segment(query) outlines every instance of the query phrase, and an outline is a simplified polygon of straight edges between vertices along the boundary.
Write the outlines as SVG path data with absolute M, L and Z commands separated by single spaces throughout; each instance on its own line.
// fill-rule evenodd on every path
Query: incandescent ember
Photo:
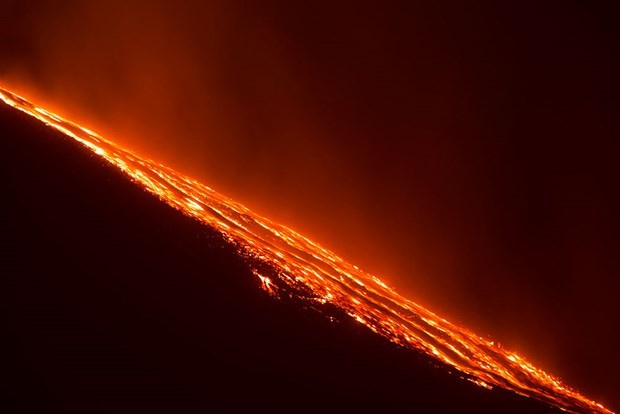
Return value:
M 123 171 L 133 180 L 168 204 L 200 222 L 217 230 L 246 257 L 275 269 L 268 278 L 255 265 L 253 272 L 266 292 L 275 297 L 283 294 L 296 296 L 318 310 L 324 305 L 335 306 L 376 333 L 401 346 L 420 351 L 461 372 L 463 377 L 484 388 L 501 387 L 524 396 L 534 398 L 570 412 L 612 413 L 607 409 L 563 384 L 559 379 L 535 367 L 522 357 L 460 326 L 453 324 L 400 295 L 376 277 L 347 262 L 325 248 L 294 231 L 260 216 L 238 203 L 220 194 L 208 187 L 159 163 L 142 157 L 79 125 L 35 105 L 15 94 L 0 88 L 0 98 L 7 104 L 32 116 L 77 141 Z

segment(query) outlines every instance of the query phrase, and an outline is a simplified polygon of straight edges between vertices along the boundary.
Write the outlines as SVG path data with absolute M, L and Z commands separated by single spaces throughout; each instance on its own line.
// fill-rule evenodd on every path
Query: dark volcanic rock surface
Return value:
M 3 200 L 1 210 L 0 322 L 5 344 L 0 412 L 129 413 L 292 412 L 409 412 L 542 413 L 555 411 L 539 403 L 502 390 L 488 391 L 448 373 L 424 356 L 397 347 L 345 317 L 337 323 L 290 300 L 275 300 L 262 291 L 243 259 L 214 232 L 172 209 L 128 180 L 124 175 L 73 141 L 5 105 L 0 105 L 0 135 Z

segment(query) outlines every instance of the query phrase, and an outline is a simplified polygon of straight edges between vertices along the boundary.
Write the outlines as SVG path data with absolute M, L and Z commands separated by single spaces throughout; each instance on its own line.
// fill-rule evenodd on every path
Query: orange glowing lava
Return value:
M 134 181 L 173 207 L 218 231 L 252 262 L 266 264 L 274 270 L 269 277 L 261 273 L 258 268 L 252 269 L 263 289 L 271 295 L 291 294 L 319 308 L 326 303 L 338 307 L 360 323 L 396 344 L 423 352 L 460 371 L 461 376 L 484 388 L 501 387 L 525 396 L 535 398 L 570 412 L 612 413 L 611 411 L 566 386 L 558 379 L 533 366 L 522 357 L 462 327 L 453 324 L 401 296 L 376 277 L 343 260 L 325 248 L 290 229 L 258 215 L 241 205 L 204 185 L 161 164 L 138 156 L 91 131 L 35 105 L 15 94 L 0 88 L 0 98 L 7 104 L 32 116 L 77 141 L 123 171 Z

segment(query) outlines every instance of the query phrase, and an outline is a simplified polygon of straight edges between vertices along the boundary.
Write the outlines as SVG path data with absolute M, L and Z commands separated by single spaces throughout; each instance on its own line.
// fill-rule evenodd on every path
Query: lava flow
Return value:
M 573 390 L 556 378 L 533 366 L 522 357 L 464 328 L 449 322 L 398 294 L 376 277 L 345 261 L 328 250 L 290 229 L 258 215 L 236 202 L 216 192 L 208 187 L 161 164 L 141 157 L 121 147 L 93 132 L 33 104 L 16 94 L 0 88 L 0 98 L 7 104 L 36 118 L 77 141 L 123 171 L 134 181 L 176 209 L 217 230 L 247 258 L 263 289 L 273 296 L 285 294 L 298 298 L 320 310 L 322 306 L 335 306 L 376 333 L 399 345 L 422 352 L 461 372 L 460 376 L 486 388 L 501 387 L 524 396 L 535 398 L 569 412 L 612 413 L 608 409 Z

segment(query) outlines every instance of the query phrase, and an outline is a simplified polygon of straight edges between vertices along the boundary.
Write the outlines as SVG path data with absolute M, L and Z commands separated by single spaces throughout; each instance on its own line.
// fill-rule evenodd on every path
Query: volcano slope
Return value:
M 3 192 L 0 318 L 6 348 L 0 408 L 1 412 L 82 412 L 97 413 L 288 412 L 403 412 L 549 413 L 558 410 L 498 388 L 488 390 L 464 380 L 427 356 L 399 347 L 334 309 L 331 315 L 320 314 L 293 298 L 283 297 L 277 301 L 262 290 L 250 264 L 216 232 L 173 209 L 130 181 L 124 174 L 66 136 L 5 105 L 0 105 Z

